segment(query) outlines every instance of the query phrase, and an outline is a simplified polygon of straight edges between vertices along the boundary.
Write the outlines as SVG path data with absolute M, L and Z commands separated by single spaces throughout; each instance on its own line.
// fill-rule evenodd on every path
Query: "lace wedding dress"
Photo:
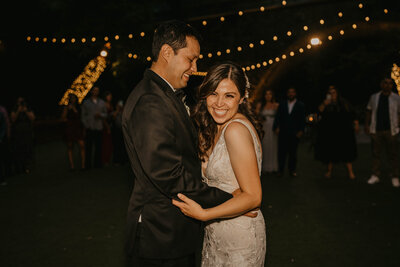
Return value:
M 218 267 L 222 266 L 231 267 L 260 267 L 264 265 L 266 250 L 266 242 L 265 223 L 261 211 L 258 211 L 258 216 L 255 218 L 241 216 L 229 219 L 221 219 L 212 221 L 207 224 L 205 228 L 202 258 L 202 267 Z M 257 157 L 259 171 L 261 171 L 262 154 L 260 145 L 256 134 L 252 128 L 247 122 L 240 119 L 234 119 L 226 125 L 209 158 L 205 174 L 203 178 L 208 185 L 216 187 L 227 192 L 234 192 L 239 186 L 232 168 L 224 137 L 226 127 L 233 121 L 239 122 L 245 125 L 252 135 Z

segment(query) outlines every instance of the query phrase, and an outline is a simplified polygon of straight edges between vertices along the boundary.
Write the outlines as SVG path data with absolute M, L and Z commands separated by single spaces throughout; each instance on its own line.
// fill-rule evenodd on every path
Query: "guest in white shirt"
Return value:
M 387 156 L 391 167 L 390 174 L 392 181 L 392 185 L 395 187 L 400 187 L 399 177 L 398 148 L 399 121 L 400 105 L 400 96 L 392 91 L 394 86 L 394 81 L 388 77 L 382 80 L 380 84 L 381 90 L 377 93 L 371 95 L 367 106 L 367 110 L 365 126 L 365 132 L 370 134 L 372 146 L 372 174 L 368 181 L 369 184 L 374 184 L 380 182 L 381 169 L 380 171 L 382 156 L 382 150 L 385 150 Z

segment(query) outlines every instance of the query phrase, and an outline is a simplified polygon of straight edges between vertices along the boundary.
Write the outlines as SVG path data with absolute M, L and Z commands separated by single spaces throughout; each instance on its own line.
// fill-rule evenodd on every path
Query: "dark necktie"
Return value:
M 184 91 L 185 90 L 179 89 L 175 91 L 175 95 L 181 100 L 183 101 L 183 99 L 186 95 Z

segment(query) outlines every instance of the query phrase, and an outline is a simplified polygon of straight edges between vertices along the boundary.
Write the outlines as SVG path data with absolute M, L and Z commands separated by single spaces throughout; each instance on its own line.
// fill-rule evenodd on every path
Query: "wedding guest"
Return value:
M 368 180 L 368 184 L 375 184 L 380 182 L 382 157 L 383 150 L 385 150 L 390 166 L 390 176 L 392 179 L 392 185 L 395 187 L 400 187 L 399 174 L 398 149 L 399 119 L 400 107 L 400 95 L 393 93 L 394 82 L 390 77 L 386 77 L 381 80 L 380 86 L 381 90 L 376 93 L 371 95 L 367 107 L 365 126 L 365 132 L 370 134 L 372 147 L 372 175 Z
M 15 170 L 17 173 L 21 172 L 30 173 L 30 164 L 32 163 L 33 155 L 33 149 L 34 135 L 33 123 L 35 119 L 35 115 L 33 111 L 27 104 L 23 97 L 19 97 L 15 106 L 11 113 L 11 121 L 12 125 L 11 134 L 11 143 L 12 149 L 14 156 L 13 158 L 15 166 Z
M 82 112 L 81 117 L 85 130 L 86 139 L 85 142 L 85 149 L 86 161 L 85 159 L 86 168 L 90 168 L 93 166 L 97 168 L 102 167 L 101 154 L 102 137 L 103 125 L 103 121 L 107 116 L 107 111 L 105 103 L 99 96 L 100 90 L 98 86 L 91 88 L 91 96 L 83 102 L 82 107 Z
M 271 89 L 267 89 L 264 94 L 262 101 L 257 104 L 256 109 L 256 113 L 260 115 L 263 119 L 263 126 L 264 136 L 262 140 L 262 148 L 263 152 L 262 165 L 262 172 L 267 173 L 278 172 L 278 139 L 277 135 L 273 132 L 273 126 L 279 105 L 275 99 L 274 93 Z
M 3 112 L 0 112 L 0 186 L 4 186 L 8 184 L 7 183 L 5 179 L 5 160 L 6 156 L 5 151 L 5 144 L 7 137 L 7 122 Z
M 2 145 L 3 161 L 3 172 L 5 177 L 10 176 L 12 172 L 12 163 L 13 165 L 11 154 L 10 145 L 11 127 L 11 123 L 9 117 L 8 111 L 5 107 L 0 105 L 0 113 L 2 113 L 4 117 L 6 129 L 6 134 L 2 141 Z
M 334 163 L 344 162 L 346 165 L 348 173 L 348 177 L 351 179 L 355 179 L 355 175 L 353 171 L 352 163 L 356 158 L 357 154 L 357 150 L 355 133 L 357 133 L 359 129 L 359 123 L 356 118 L 354 110 L 350 103 L 345 98 L 341 97 L 335 86 L 330 86 L 325 99 L 319 106 L 318 110 L 320 119 L 317 128 L 317 134 L 315 150 L 315 155 L 316 159 L 328 165 L 325 175 L 326 179 L 331 177 Z
M 288 157 L 288 164 L 289 174 L 294 177 L 298 176 L 296 170 L 297 164 L 297 150 L 300 139 L 303 135 L 305 127 L 305 108 L 304 103 L 297 99 L 297 93 L 295 88 L 291 87 L 287 90 L 287 99 L 280 103 L 277 112 L 273 126 L 274 131 L 278 134 L 278 158 L 279 170 L 278 175 L 282 177 L 287 159 Z
M 122 113 L 124 105 L 122 100 L 121 100 L 117 103 L 115 111 L 113 113 L 113 125 L 114 125 L 112 133 L 114 150 L 113 151 L 113 163 L 118 165 L 127 163 L 128 159 L 126 151 L 123 137 L 122 124 Z
M 105 165 L 109 165 L 111 161 L 112 157 L 113 150 L 112 133 L 114 125 L 113 124 L 113 113 L 114 109 L 112 101 L 112 94 L 109 90 L 104 93 L 104 99 L 107 112 L 106 118 L 103 120 L 104 125 L 102 133 L 102 164 Z
M 84 130 L 83 125 L 81 119 L 81 109 L 79 105 L 77 96 L 74 94 L 69 94 L 68 105 L 64 107 L 62 112 L 61 119 L 65 122 L 64 135 L 64 139 L 66 143 L 69 163 L 70 169 L 73 170 L 75 169 L 74 163 L 73 150 L 74 144 L 77 143 L 79 147 L 81 159 L 81 168 L 84 169 L 85 167 L 85 153 L 84 134 Z

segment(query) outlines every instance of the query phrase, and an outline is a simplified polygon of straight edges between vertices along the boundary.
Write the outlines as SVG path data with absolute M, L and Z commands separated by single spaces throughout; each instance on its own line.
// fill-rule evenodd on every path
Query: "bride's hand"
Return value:
M 188 216 L 201 221 L 206 221 L 207 219 L 206 214 L 206 210 L 204 209 L 196 202 L 182 194 L 178 194 L 178 197 L 181 201 L 176 200 L 172 199 L 172 204 L 178 207 L 184 215 Z

